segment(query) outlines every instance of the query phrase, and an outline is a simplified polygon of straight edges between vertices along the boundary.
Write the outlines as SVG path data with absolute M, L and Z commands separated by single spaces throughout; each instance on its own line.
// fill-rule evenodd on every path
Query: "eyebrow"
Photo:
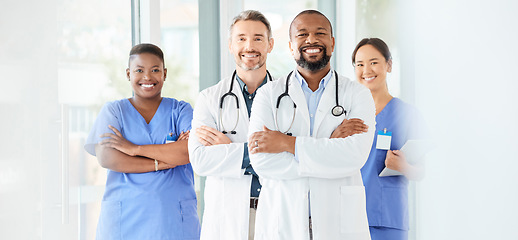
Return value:
M 373 59 L 369 59 L 368 61 L 379 60 L 378 58 L 371 58 Z M 356 61 L 354 62 L 364 62 L 360 60 Z
M 301 28 L 303 29 L 298 29 L 297 32 L 300 32 L 309 31 L 305 28 Z M 318 26 L 317 31 L 319 30 L 323 30 L 327 31 L 329 30 L 323 27 L 319 27 Z
M 254 34 L 254 36 L 259 36 L 263 37 L 266 35 L 262 34 Z M 242 33 L 243 34 L 239 34 L 236 36 L 246 36 L 246 34 Z
M 140 68 L 146 68 L 144 66 L 138 65 L 135 67 Z M 161 67 L 159 65 L 155 65 L 150 68 Z

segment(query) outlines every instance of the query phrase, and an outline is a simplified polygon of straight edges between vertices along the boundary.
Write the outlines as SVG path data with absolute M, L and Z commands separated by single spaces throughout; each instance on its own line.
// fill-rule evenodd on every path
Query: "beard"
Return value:
M 260 59 L 258 63 L 250 67 L 245 64 L 241 59 L 241 58 L 238 59 L 236 58 L 237 65 L 242 69 L 246 71 L 249 71 L 258 69 L 262 67 L 266 62 L 267 61 L 262 61 L 262 59 Z M 261 55 L 259 55 L 259 58 L 261 58 Z M 238 55 L 241 56 L 241 53 Z M 258 52 L 257 54 L 259 54 Z
M 323 52 L 323 57 L 319 60 L 315 62 L 310 62 L 305 59 L 303 55 L 303 48 L 309 47 L 307 46 L 306 46 L 304 47 L 299 48 L 299 54 L 300 58 L 296 59 L 296 63 L 301 67 L 305 69 L 307 69 L 313 72 L 316 71 L 323 69 L 329 62 L 331 57 L 327 55 L 327 51 L 325 47 L 322 46 L 318 46 L 323 49 L 322 54 Z

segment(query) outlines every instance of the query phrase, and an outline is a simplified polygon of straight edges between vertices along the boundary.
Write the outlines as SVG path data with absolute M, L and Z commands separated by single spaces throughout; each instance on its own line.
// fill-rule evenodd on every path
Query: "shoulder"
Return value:
M 414 116 L 416 115 L 420 115 L 419 110 L 412 104 L 406 102 L 400 99 L 401 98 L 394 97 L 390 102 L 392 106 L 392 110 L 396 112 L 403 113 L 406 115 Z
M 174 98 L 164 97 L 163 98 L 164 104 L 174 110 L 174 109 L 178 109 L 191 108 L 191 104 L 182 100 L 178 100 Z
M 350 79 L 347 77 L 339 75 L 339 85 L 341 85 L 347 89 L 345 90 L 357 92 L 364 91 L 370 91 L 365 86 L 356 81 L 354 81 Z
M 352 81 L 352 80 L 344 76 L 339 75 L 339 84 L 341 91 L 345 93 L 343 97 L 348 97 L 348 96 L 356 98 L 358 97 L 367 99 L 372 99 L 372 95 L 369 89 L 363 85 L 356 81 Z
M 131 104 L 128 99 L 119 99 L 121 100 L 109 101 L 111 102 L 106 102 L 101 109 L 100 115 L 105 114 L 109 114 L 116 115 L 120 113 L 125 111 Z
M 209 96 L 214 95 L 220 95 L 221 92 L 225 91 L 225 92 L 229 90 L 231 82 L 231 78 L 229 77 L 222 79 L 217 83 L 216 84 L 205 89 L 201 91 L 200 92 L 201 95 Z

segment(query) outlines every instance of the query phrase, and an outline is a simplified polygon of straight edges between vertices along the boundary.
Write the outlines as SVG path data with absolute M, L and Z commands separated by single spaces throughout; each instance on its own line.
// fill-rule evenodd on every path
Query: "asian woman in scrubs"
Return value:
M 408 181 L 421 179 L 423 167 L 408 164 L 403 153 L 398 150 L 410 139 L 419 139 L 426 135 L 423 125 L 424 121 L 416 108 L 391 95 L 388 90 L 387 83 L 387 75 L 392 71 L 392 58 L 387 44 L 379 38 L 365 38 L 359 42 L 354 51 L 352 57 L 356 77 L 359 82 L 370 89 L 375 103 L 376 111 L 376 133 L 368 160 L 361 170 L 362 176 L 366 191 L 367 212 L 371 236 L 373 240 L 383 239 L 388 240 L 399 240 L 408 239 L 409 222 L 408 211 Z M 377 138 L 391 133 L 390 150 L 385 150 L 377 144 Z M 386 167 L 400 172 L 404 175 L 379 177 L 380 172 Z
M 129 66 L 125 73 L 134 93 L 133 97 L 106 103 L 101 110 L 93 126 L 85 145 L 86 151 L 97 157 L 101 166 L 107 169 L 107 179 L 96 236 L 98 240 L 109 239 L 199 239 L 200 227 L 197 212 L 197 203 L 194 188 L 193 173 L 188 157 L 187 144 L 188 132 L 191 128 L 192 108 L 188 103 L 171 98 L 161 97 L 161 91 L 167 75 L 162 50 L 153 44 L 139 44 L 132 48 L 129 55 Z

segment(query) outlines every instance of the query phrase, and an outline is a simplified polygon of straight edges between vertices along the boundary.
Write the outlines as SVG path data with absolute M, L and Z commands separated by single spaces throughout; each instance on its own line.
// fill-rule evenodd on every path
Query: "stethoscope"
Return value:
M 278 126 L 278 114 L 280 103 L 283 97 L 287 97 L 291 98 L 288 93 L 288 88 L 289 84 L 288 83 L 293 71 L 288 74 L 286 81 L 286 85 L 284 93 L 281 94 L 277 99 L 276 108 L 275 121 L 275 125 L 278 131 L 282 132 L 287 135 L 292 136 L 292 133 L 289 132 L 294 122 L 295 118 L 296 110 L 296 105 L 294 101 L 293 103 L 293 114 L 291 122 L 289 128 L 285 131 L 281 131 Z M 346 112 L 343 107 L 339 105 L 338 98 L 338 76 L 336 72 L 337 71 L 334 71 L 335 79 L 335 106 L 332 108 L 331 112 L 333 116 L 338 117 L 342 115 L 342 114 L 346 114 Z
M 224 134 L 228 134 L 228 133 L 232 134 L 236 134 L 237 133 L 235 130 L 237 127 L 239 120 L 239 101 L 237 95 L 232 92 L 234 80 L 236 77 L 236 69 L 233 73 L 231 80 L 230 88 L 228 92 L 221 96 L 219 106 L 219 123 L 221 127 L 223 135 Z M 230 132 L 226 131 L 222 119 L 223 106 L 224 100 L 226 96 L 230 96 L 234 98 L 235 98 L 236 104 L 236 108 L 237 118 L 234 126 Z M 272 81 L 272 77 L 267 69 L 267 74 L 270 81 Z

